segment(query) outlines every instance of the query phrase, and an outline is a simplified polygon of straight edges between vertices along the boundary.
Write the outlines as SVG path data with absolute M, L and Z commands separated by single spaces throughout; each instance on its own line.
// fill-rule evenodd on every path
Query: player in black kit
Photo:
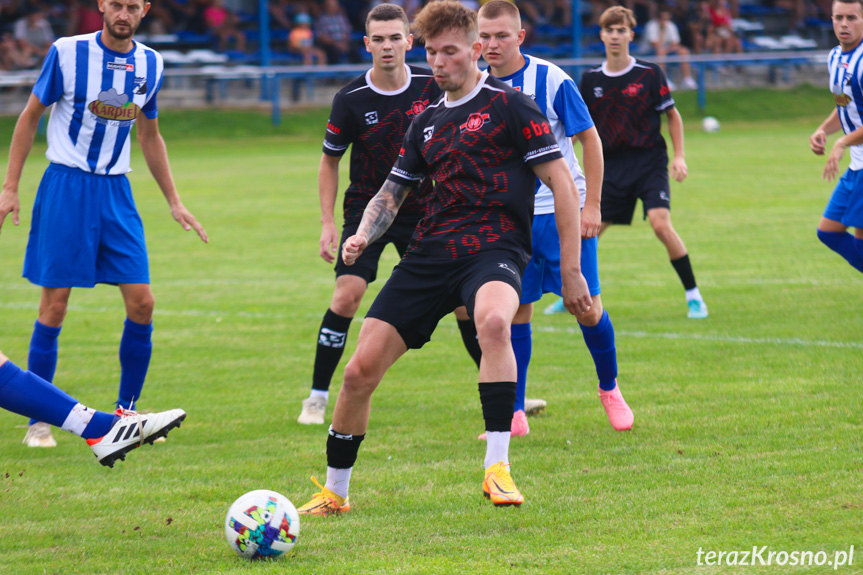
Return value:
M 685 179 L 688 171 L 684 156 L 684 139 L 682 118 L 676 108 L 664 74 L 657 64 L 630 57 L 629 46 L 634 37 L 635 19 L 631 10 L 620 6 L 614 6 L 604 11 L 600 18 L 600 35 L 606 49 L 606 62 L 584 73 L 579 88 L 602 140 L 605 164 L 601 203 L 602 224 L 600 234 L 611 224 L 630 225 L 638 198 L 642 200 L 644 213 L 658 238 L 666 248 L 671 263 L 684 286 L 689 318 L 702 319 L 708 317 L 708 311 L 696 283 L 686 247 L 671 224 L 669 175 L 667 145 L 661 133 L 662 114 L 667 117 L 674 154 L 671 164 L 671 174 L 679 183 Z
M 424 178 L 434 180 L 434 189 L 424 201 L 428 211 L 419 224 L 404 257 L 372 305 L 360 331 L 358 347 L 347 366 L 327 442 L 327 482 L 299 512 L 304 514 L 327 515 L 349 511 L 348 490 L 351 472 L 368 425 L 371 396 L 388 368 L 409 349 L 421 347 L 430 337 L 439 319 L 462 304 L 476 323 L 482 354 L 479 389 L 488 440 L 482 493 L 497 506 L 520 505 L 524 499 L 510 476 L 508 450 L 516 384 L 516 363 L 510 341 L 510 325 L 519 303 L 521 275 L 531 253 L 531 226 L 536 176 L 554 191 L 558 227 L 561 232 L 563 295 L 570 313 L 583 313 L 592 305 L 587 284 L 580 271 L 580 224 L 578 191 L 544 115 L 530 98 L 477 69 L 480 52 L 476 14 L 456 0 L 443 0 L 425 5 L 414 25 L 425 41 L 426 54 L 436 82 L 447 93 L 414 119 L 407 132 L 402 151 L 386 182 L 367 206 L 356 234 L 346 240 L 341 251 L 346 264 L 351 265 L 391 224 L 411 191 Z
M 387 244 L 392 243 L 401 257 L 421 216 L 421 207 L 415 195 L 408 199 L 390 229 L 363 254 L 353 266 L 346 266 L 336 250 L 344 240 L 355 234 L 366 205 L 380 188 L 395 162 L 407 128 L 411 120 L 442 94 L 429 71 L 405 64 L 405 54 L 412 44 L 407 17 L 400 6 L 382 3 L 369 12 L 366 22 L 366 47 L 373 56 L 373 66 L 369 71 L 353 80 L 336 94 L 328 122 L 319 172 L 319 190 L 322 218 L 320 256 L 329 263 L 335 261 L 336 285 L 329 309 L 325 313 L 319 330 L 310 396 L 304 400 L 298 422 L 302 424 L 323 424 L 331 380 L 343 353 L 349 327 L 369 284 L 375 280 L 380 257 Z M 337 234 L 334 212 L 338 185 L 338 165 L 350 145 L 350 184 L 344 194 L 344 222 L 341 240 Z M 469 352 L 478 362 L 480 352 L 473 321 L 459 321 L 459 327 Z M 430 188 L 430 182 L 421 186 Z

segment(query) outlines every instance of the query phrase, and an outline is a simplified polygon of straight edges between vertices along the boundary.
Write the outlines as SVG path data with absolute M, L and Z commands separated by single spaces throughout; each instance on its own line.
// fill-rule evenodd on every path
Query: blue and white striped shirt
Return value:
M 844 133 L 850 133 L 863 125 L 863 87 L 861 87 L 861 76 L 863 76 L 863 66 L 861 62 L 863 58 L 863 42 L 855 48 L 849 52 L 843 52 L 840 45 L 832 49 L 828 57 L 830 77 L 829 87 L 833 94 Z M 851 170 L 857 170 L 863 169 L 863 145 L 850 146 Z
M 595 126 L 588 109 L 574 81 L 559 67 L 545 60 L 524 55 L 526 65 L 513 74 L 498 79 L 521 91 L 532 98 L 546 117 L 558 142 L 561 152 L 569 167 L 579 191 L 581 205 L 583 208 L 586 194 L 585 179 L 574 151 L 571 139 L 574 135 Z M 553 194 L 550 189 L 537 178 L 534 214 L 546 214 L 554 212 Z
M 156 118 L 158 114 L 156 94 L 161 86 L 164 68 L 162 56 L 137 41 L 129 53 L 120 53 L 110 50 L 100 41 L 101 32 L 57 39 L 47 54 L 33 93 L 46 106 L 53 106 L 47 132 L 48 145 L 47 158 L 52 162 L 100 175 L 113 175 L 129 173 L 130 131 L 139 113 L 143 112 L 148 119 Z

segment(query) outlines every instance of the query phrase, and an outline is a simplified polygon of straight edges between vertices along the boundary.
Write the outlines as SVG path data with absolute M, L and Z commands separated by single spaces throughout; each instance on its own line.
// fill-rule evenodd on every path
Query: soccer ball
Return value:
M 225 534 L 230 547 L 239 555 L 248 559 L 277 558 L 290 550 L 297 542 L 300 530 L 299 516 L 295 507 L 287 498 L 276 492 L 268 490 L 255 490 L 242 495 L 231 505 L 225 520 Z
M 702 121 L 702 126 L 704 131 L 710 133 L 718 132 L 720 129 L 720 123 L 715 117 L 711 116 L 705 116 Z

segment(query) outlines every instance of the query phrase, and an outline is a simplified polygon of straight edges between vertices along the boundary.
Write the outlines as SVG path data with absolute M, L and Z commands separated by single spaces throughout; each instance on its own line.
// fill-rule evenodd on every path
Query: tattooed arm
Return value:
M 357 234 L 348 238 L 342 246 L 342 258 L 347 265 L 352 265 L 368 245 L 380 238 L 390 226 L 395 218 L 410 189 L 410 188 L 390 180 L 386 180 L 378 193 L 374 196 L 365 209 Z

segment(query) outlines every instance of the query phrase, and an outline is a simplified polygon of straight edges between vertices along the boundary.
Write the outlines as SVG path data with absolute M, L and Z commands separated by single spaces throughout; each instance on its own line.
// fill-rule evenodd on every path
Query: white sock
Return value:
M 495 432 L 487 431 L 487 450 L 484 465 L 486 469 L 491 466 L 499 462 L 509 463 L 508 450 L 511 436 L 511 432 Z
M 698 301 L 704 301 L 701 295 L 698 286 L 692 289 L 685 292 L 687 302 L 695 300 Z
M 81 436 L 87 426 L 93 417 L 94 411 L 79 403 L 77 403 L 67 416 L 61 428 L 76 435 Z
M 328 390 L 323 391 L 315 389 L 311 389 L 310 393 L 309 398 L 319 397 L 323 397 L 325 401 L 328 401 Z
M 353 468 L 341 469 L 327 466 L 327 479 L 325 487 L 331 491 L 344 498 L 348 498 L 349 485 L 352 469 Z

